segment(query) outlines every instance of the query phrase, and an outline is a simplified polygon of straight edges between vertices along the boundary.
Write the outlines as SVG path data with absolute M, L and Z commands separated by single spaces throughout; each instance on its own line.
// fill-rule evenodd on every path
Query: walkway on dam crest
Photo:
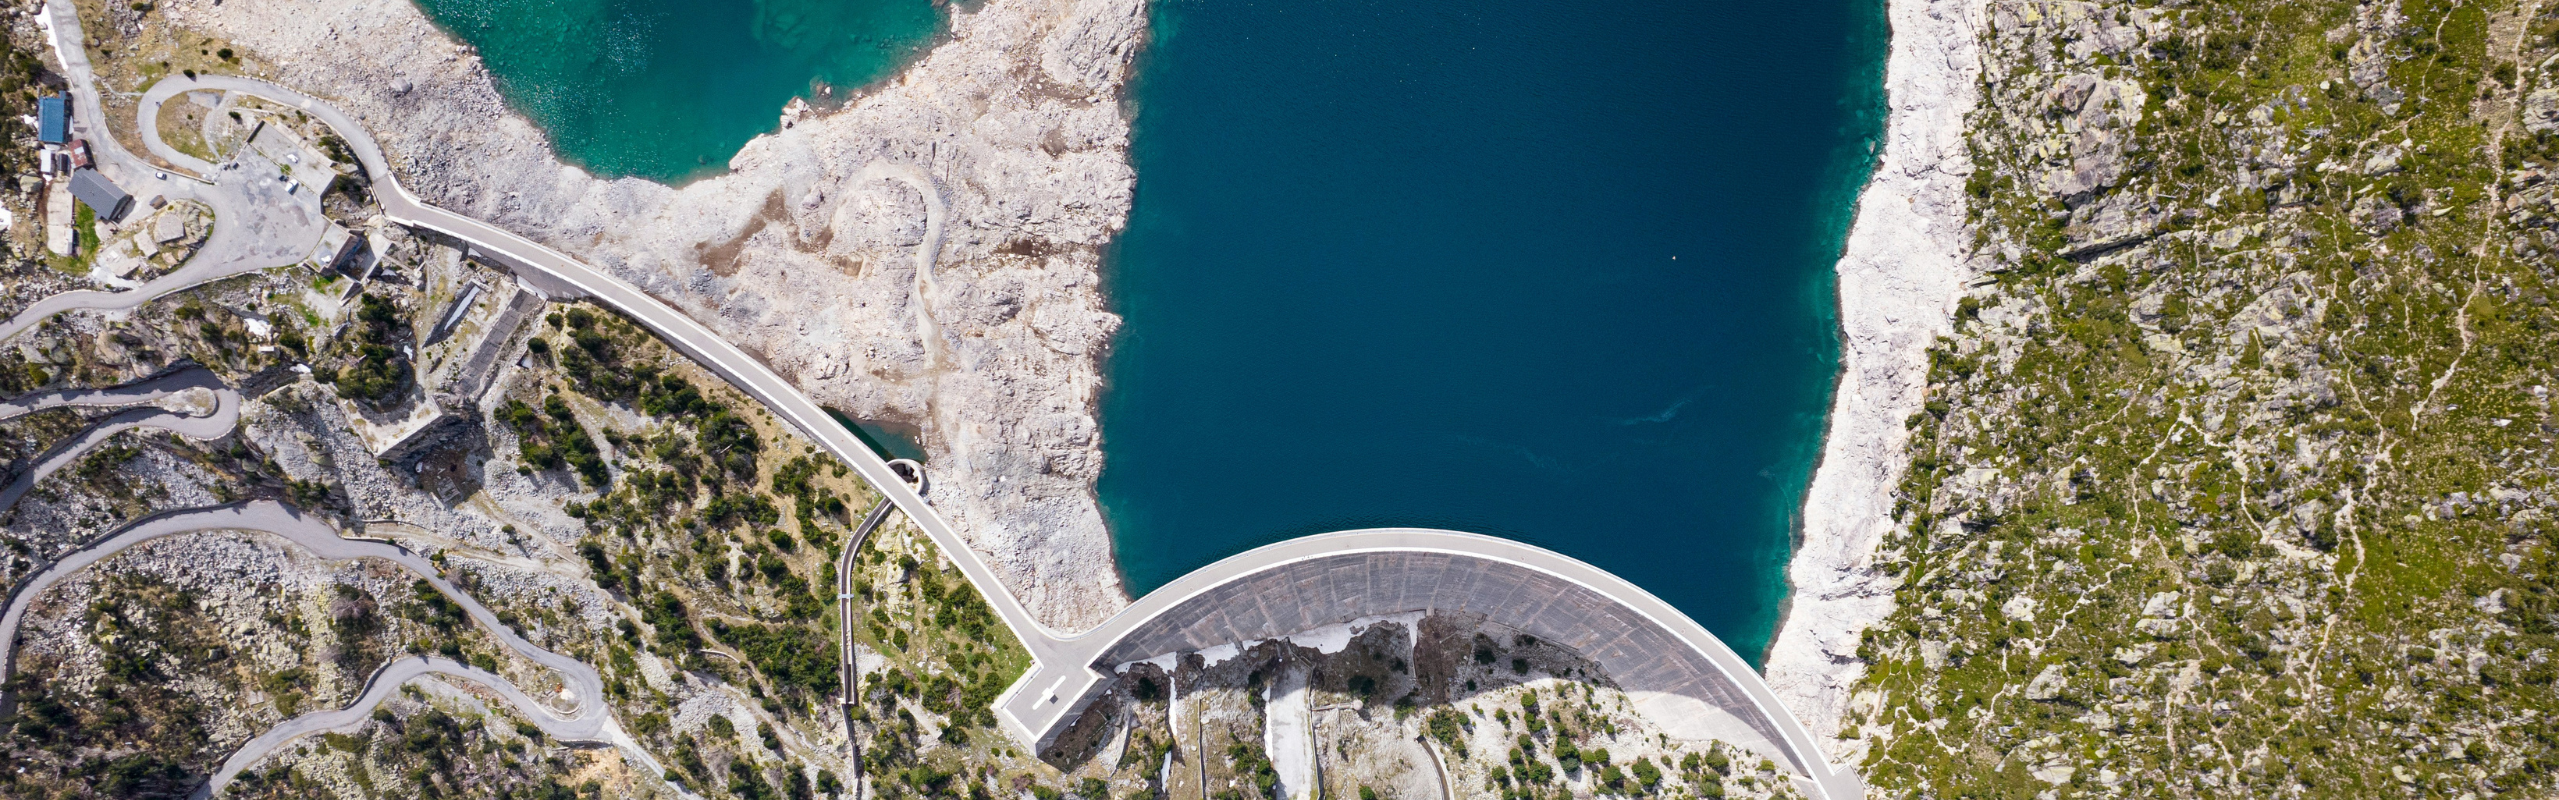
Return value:
M 1802 776 L 1809 793 L 1832 800 L 1864 797 L 1858 776 L 1830 765 L 1818 743 L 1739 655 L 1675 607 L 1609 572 L 1567 556 L 1509 539 L 1441 530 L 1403 528 L 1347 531 L 1291 539 L 1221 560 L 1155 590 L 1093 630 L 1060 640 L 1057 662 L 1042 661 L 998 701 L 998 715 L 1037 732 L 1042 745 L 1063 731 L 1110 678 L 1100 671 L 1166 654 L 1192 652 L 1224 644 L 1256 642 L 1362 619 L 1419 611 L 1479 617 L 1573 649 L 1598 662 L 1618 687 L 1676 718 L 1660 720 L 1677 732 L 1701 732 L 1766 756 Z
M 1819 746 L 1751 669 L 1710 633 L 1665 602 L 1602 570 L 1543 549 L 1492 537 L 1414 529 L 1346 532 L 1284 542 L 1220 561 L 1152 593 L 1091 632 L 1066 635 L 1035 619 L 972 547 L 878 456 L 781 376 L 693 319 L 630 283 L 514 233 L 425 203 L 399 184 L 378 144 L 354 119 L 307 95 L 253 79 L 210 75 L 164 78 L 150 93 L 163 98 L 194 89 L 251 94 L 302 110 L 336 129 L 374 180 L 375 195 L 390 222 L 449 235 L 522 274 L 537 287 L 563 287 L 610 305 L 728 380 L 856 470 L 941 548 L 1023 643 L 1035 663 L 997 702 L 997 719 L 1021 742 L 1046 744 L 1070 723 L 1108 678 L 1095 668 L 1153 655 L 1278 636 L 1381 614 L 1426 610 L 1472 613 L 1575 647 L 1603 664 L 1624 689 L 1686 698 L 1733 721 L 1722 729 L 1798 772 L 1814 796 L 1837 800 L 1864 796 L 1855 774 L 1830 767 Z M 138 126 L 158 153 L 155 124 Z M 936 255 L 928 246 L 918 262 L 929 267 Z

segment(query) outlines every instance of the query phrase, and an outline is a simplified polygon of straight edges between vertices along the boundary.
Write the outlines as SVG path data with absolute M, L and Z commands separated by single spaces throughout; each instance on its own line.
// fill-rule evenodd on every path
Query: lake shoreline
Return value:
M 1876 550 L 1896 525 L 1891 515 L 1894 494 L 1908 464 L 1906 419 L 1924 404 L 1930 343 L 1951 331 L 1953 306 L 1973 272 L 1965 262 L 1969 239 L 1963 183 L 1971 168 L 1965 141 L 1967 119 L 1977 100 L 1978 38 L 1986 14 L 1982 0 L 1886 0 L 1891 34 L 1884 79 L 1888 110 L 1883 151 L 1863 192 L 1836 273 L 1842 362 L 1811 486 L 1805 494 L 1796 550 L 1787 568 L 1790 590 L 1763 667 L 1770 684 L 1817 739 L 1835 745 L 1852 687 L 1866 672 L 1856 654 L 1862 633 L 1893 610 L 1895 581 L 1875 567 Z M 1855 764 L 1863 754 L 1833 752 L 1834 762 Z
M 1044 625 L 1082 630 L 1127 605 L 1090 487 L 1102 461 L 1091 402 L 1100 385 L 1100 360 L 1119 324 L 1099 291 L 1100 251 L 1126 223 L 1134 181 L 1127 159 L 1128 123 L 1119 99 L 1145 29 L 1144 4 L 1133 0 L 1003 0 L 953 12 L 947 37 L 876 88 L 825 112 L 790 102 L 736 112 L 759 129 L 717 175 L 672 186 L 637 177 L 603 178 L 561 161 L 547 132 L 507 102 L 475 47 L 453 37 L 413 4 L 353 5 L 312 0 L 168 6 L 161 12 L 170 25 L 228 41 L 273 68 L 259 76 L 327 100 L 371 129 L 403 183 L 428 201 L 529 237 L 636 285 L 765 362 L 818 403 L 857 419 L 906 421 L 923 431 L 936 507 Z M 950 221 L 926 281 L 917 281 L 916 253 L 937 212 Z

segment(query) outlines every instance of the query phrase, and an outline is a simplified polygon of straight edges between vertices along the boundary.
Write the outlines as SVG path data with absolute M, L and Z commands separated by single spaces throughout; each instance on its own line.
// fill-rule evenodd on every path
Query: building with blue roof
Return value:
M 68 142 L 68 98 L 63 95 L 51 95 L 38 98 L 39 122 L 39 141 L 44 144 L 59 145 Z

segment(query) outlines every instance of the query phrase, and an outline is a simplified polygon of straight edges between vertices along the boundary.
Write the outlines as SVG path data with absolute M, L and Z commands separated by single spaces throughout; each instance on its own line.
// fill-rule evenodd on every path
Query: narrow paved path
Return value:
M 190 800 L 205 800 L 219 793 L 241 774 L 277 749 L 307 735 L 352 730 L 364 724 L 374 710 L 410 680 L 435 675 L 475 682 L 494 692 L 551 737 L 568 741 L 605 741 L 594 736 L 582 734 L 547 713 L 543 706 L 500 676 L 445 658 L 430 656 L 408 656 L 383 665 L 368 680 L 364 691 L 355 702 L 341 709 L 311 713 L 289 719 L 246 743 L 222 764 L 211 778 L 189 795 Z
M 664 768 L 627 736 L 611 718 L 599 673 L 581 661 L 531 644 L 470 595 L 449 583 L 429 561 L 406 549 L 389 543 L 344 538 L 325 521 L 274 501 L 256 501 L 226 506 L 174 512 L 144 519 L 62 558 L 19 586 L 0 618 L 0 678 L 14 671 L 14 647 L 27 610 L 50 587 L 98 562 L 142 543 L 172 536 L 211 531 L 255 531 L 280 537 L 330 561 L 375 557 L 409 569 L 464 609 L 467 615 L 511 651 L 562 676 L 569 706 L 565 712 L 528 696 L 501 677 L 439 659 L 404 659 L 386 664 L 370 681 L 365 696 L 347 709 L 318 712 L 289 720 L 237 750 L 207 786 L 217 792 L 243 769 L 300 735 L 358 724 L 386 692 L 413 677 L 435 672 L 487 684 L 548 734 L 559 739 L 617 744 L 651 772 L 662 775 Z
M 67 405 L 125 405 L 169 399 L 186 392 L 200 390 L 208 393 L 214 405 L 197 414 L 157 407 L 130 409 L 100 420 L 70 439 L 55 445 L 0 488 L 0 519 L 47 476 L 74 463 L 127 429 L 142 428 L 165 430 L 199 440 L 215 439 L 231 432 L 240 418 L 241 396 L 203 367 L 190 367 L 174 373 L 112 389 L 49 392 L 0 404 L 0 419 L 43 408 Z M 127 402 L 116 402 L 120 393 L 129 391 Z
M 841 552 L 837 564 L 839 594 L 841 679 L 840 684 L 842 704 L 849 708 L 857 703 L 858 673 L 855 630 L 857 623 L 852 571 L 859 550 L 867 539 L 885 520 L 895 506 L 884 498 L 874 505 Z
M 79 44 L 86 40 L 71 0 L 49 0 L 39 20 L 46 26 L 72 96 L 72 134 L 89 142 L 98 171 L 141 201 L 156 195 L 204 203 L 213 210 L 213 230 L 195 254 L 173 271 L 138 288 L 117 292 L 81 290 L 42 298 L 0 324 L 0 341 L 7 341 L 58 314 L 74 310 L 126 310 L 178 291 L 261 269 L 298 263 L 309 256 L 327 222 L 314 210 L 289 200 L 281 183 L 241 174 L 211 174 L 215 182 L 206 183 L 177 177 L 161 178 L 163 172 L 130 153 L 110 133 L 85 51 Z M 156 137 L 156 124 L 145 124 L 140 128 Z M 132 215 L 148 213 L 139 201 Z
M 884 496 L 869 511 L 840 554 L 837 565 L 840 621 L 840 702 L 846 723 L 845 733 L 849 752 L 846 762 L 852 769 L 852 785 L 859 787 L 863 767 L 859 756 L 860 740 L 852 725 L 852 711 L 859 703 L 859 679 L 858 650 L 855 633 L 859 621 L 856 616 L 852 571 L 858 552 L 866 541 L 886 520 L 895 506 Z
M 940 295 L 935 280 L 935 268 L 948 214 L 947 204 L 937 184 L 927 172 L 913 165 L 873 161 L 859 174 L 862 180 L 894 180 L 906 183 L 921 195 L 927 206 L 926 232 L 917 249 L 914 268 L 916 275 L 910 294 L 917 318 L 919 340 L 928 357 L 928 369 L 950 364 L 934 314 L 933 301 Z

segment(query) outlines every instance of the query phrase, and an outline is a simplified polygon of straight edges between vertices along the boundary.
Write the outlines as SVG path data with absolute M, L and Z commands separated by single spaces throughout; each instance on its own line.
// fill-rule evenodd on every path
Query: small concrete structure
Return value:
M 150 240 L 156 245 L 163 245 L 184 238 L 191 211 L 184 210 L 183 205 L 180 210 L 163 211 L 157 218 L 150 234 Z
M 314 269 L 324 273 L 333 271 L 349 277 L 364 278 L 369 262 L 365 257 L 369 243 L 366 237 L 360 236 L 331 220 L 327 223 L 309 259 Z
M 73 198 L 67 181 L 57 179 L 48 182 L 44 199 L 44 223 L 48 251 L 57 256 L 75 255 L 77 251 L 77 242 L 72 225 L 74 219 Z
M 262 121 L 249 136 L 246 146 L 281 168 L 297 186 L 292 193 L 299 194 L 306 192 L 310 202 L 316 205 L 320 196 L 324 195 L 340 176 L 336 169 L 335 162 L 293 132 L 271 121 Z
M 100 273 L 119 281 L 131 279 L 147 263 L 146 259 L 152 254 L 143 251 L 143 240 L 139 237 L 128 239 L 117 239 L 111 243 L 99 245 L 93 263 L 93 277 Z
M 69 182 L 72 194 L 82 203 L 90 207 L 101 221 L 112 222 L 119 220 L 132 207 L 133 197 L 117 187 L 101 173 L 94 169 L 83 168 L 74 171 Z

